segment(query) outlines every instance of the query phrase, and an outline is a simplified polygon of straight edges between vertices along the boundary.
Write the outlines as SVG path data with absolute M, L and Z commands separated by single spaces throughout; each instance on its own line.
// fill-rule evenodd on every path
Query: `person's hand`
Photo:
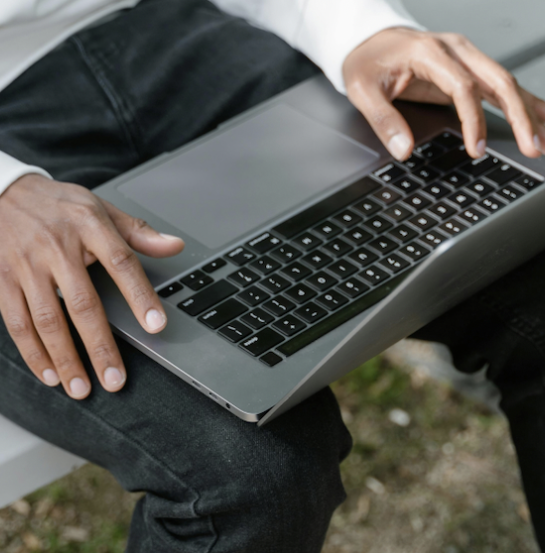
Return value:
M 45 385 L 56 386 L 61 382 L 68 395 L 75 399 L 84 399 L 91 391 L 90 381 L 76 350 L 57 293 L 57 288 L 61 291 L 69 314 L 82 339 L 95 371 L 103 387 L 112 392 L 120 390 L 126 381 L 126 371 L 112 334 L 100 300 L 85 267 L 98 260 L 107 270 L 126 299 L 138 321 L 147 332 L 157 333 L 166 326 L 166 316 L 161 303 L 145 274 L 133 250 L 155 257 L 164 257 L 178 254 L 185 246 L 181 239 L 160 234 L 143 222 L 124 213 L 79 185 L 58 182 L 36 175 L 27 175 L 18 180 L 0 198 L 0 312 L 11 336 L 30 369 Z
M 447 33 L 427 33 L 401 28 L 393 28 L 378 33 L 352 51 L 344 62 L 343 71 L 348 97 L 366 118 L 378 136 L 393 156 L 399 160 L 408 158 L 414 146 L 414 138 L 407 123 L 391 102 L 396 99 L 442 104 L 454 103 L 461 121 L 466 149 L 470 156 L 477 158 L 483 156 L 486 145 L 486 123 L 481 103 L 483 99 L 502 109 L 512 127 L 518 146 L 524 155 L 534 158 L 540 156 L 545 146 L 545 103 L 520 87 L 510 73 L 480 51 L 462 35 Z

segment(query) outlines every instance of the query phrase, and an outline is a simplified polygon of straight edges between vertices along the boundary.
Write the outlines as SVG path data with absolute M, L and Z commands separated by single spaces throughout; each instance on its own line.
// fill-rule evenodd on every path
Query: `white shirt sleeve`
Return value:
M 27 174 L 39 174 L 52 179 L 51 175 L 41 168 L 23 163 L 5 153 L 0 151 L 0 195 L 13 183 L 21 177 Z
M 342 71 L 344 61 L 350 52 L 370 37 L 387 28 L 406 27 L 418 30 L 425 30 L 405 10 L 400 0 L 212 0 L 218 7 L 227 12 L 247 19 L 251 24 L 270 31 L 282 38 L 292 46 L 302 52 L 319 66 L 338 91 L 342 93 L 346 92 Z

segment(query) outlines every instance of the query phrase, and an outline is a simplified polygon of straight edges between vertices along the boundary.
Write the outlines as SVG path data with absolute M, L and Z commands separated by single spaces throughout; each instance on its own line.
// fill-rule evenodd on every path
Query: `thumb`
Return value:
M 370 82 L 365 83 L 360 81 L 356 86 L 352 86 L 348 92 L 348 96 L 353 105 L 363 114 L 381 141 L 395 159 L 402 161 L 409 158 L 414 147 L 414 138 L 409 126 L 401 114 L 393 105 L 382 89 L 376 83 Z
M 103 205 L 119 233 L 131 248 L 145 255 L 158 258 L 172 256 L 181 252 L 185 245 L 184 241 L 178 237 L 159 233 L 144 221 L 133 217 L 120 210 L 105 200 L 100 199 Z

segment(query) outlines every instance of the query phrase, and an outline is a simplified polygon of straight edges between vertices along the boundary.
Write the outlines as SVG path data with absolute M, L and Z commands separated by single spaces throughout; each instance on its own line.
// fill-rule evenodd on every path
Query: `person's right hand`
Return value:
M 104 266 L 119 288 L 140 324 L 148 333 L 157 333 L 166 326 L 166 317 L 162 304 L 146 276 L 133 250 L 154 257 L 166 257 L 180 253 L 185 243 L 179 238 L 160 234 L 145 223 L 126 214 L 82 187 L 73 184 L 57 182 L 38 175 L 26 175 L 13 184 L 0 198 L 0 311 L 8 331 L 30 369 L 47 386 L 56 386 L 61 382 L 68 395 L 75 399 L 86 398 L 91 390 L 90 381 L 73 343 L 57 292 L 60 288 L 70 316 L 82 339 L 94 369 L 103 387 L 110 392 L 120 391 L 126 380 L 126 372 L 100 300 L 85 268 L 97 260 Z

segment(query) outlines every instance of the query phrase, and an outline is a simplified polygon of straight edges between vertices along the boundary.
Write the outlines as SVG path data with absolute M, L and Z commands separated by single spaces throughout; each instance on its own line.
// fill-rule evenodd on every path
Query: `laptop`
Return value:
M 91 273 L 115 332 L 225 409 L 246 421 L 265 424 L 545 249 L 545 161 L 522 157 L 505 120 L 490 111 L 487 115 L 489 134 L 486 155 L 473 161 L 464 149 L 457 115 L 449 108 L 400 103 L 399 107 L 414 131 L 417 147 L 405 163 L 394 162 L 359 112 L 321 76 L 312 78 L 258 106 L 190 144 L 155 159 L 95 189 L 97 194 L 131 215 L 145 219 L 159 231 L 183 237 L 186 249 L 176 257 L 160 260 L 139 256 L 146 273 L 162 299 L 170 323 L 162 333 L 150 336 L 140 326 L 104 269 L 93 265 Z

